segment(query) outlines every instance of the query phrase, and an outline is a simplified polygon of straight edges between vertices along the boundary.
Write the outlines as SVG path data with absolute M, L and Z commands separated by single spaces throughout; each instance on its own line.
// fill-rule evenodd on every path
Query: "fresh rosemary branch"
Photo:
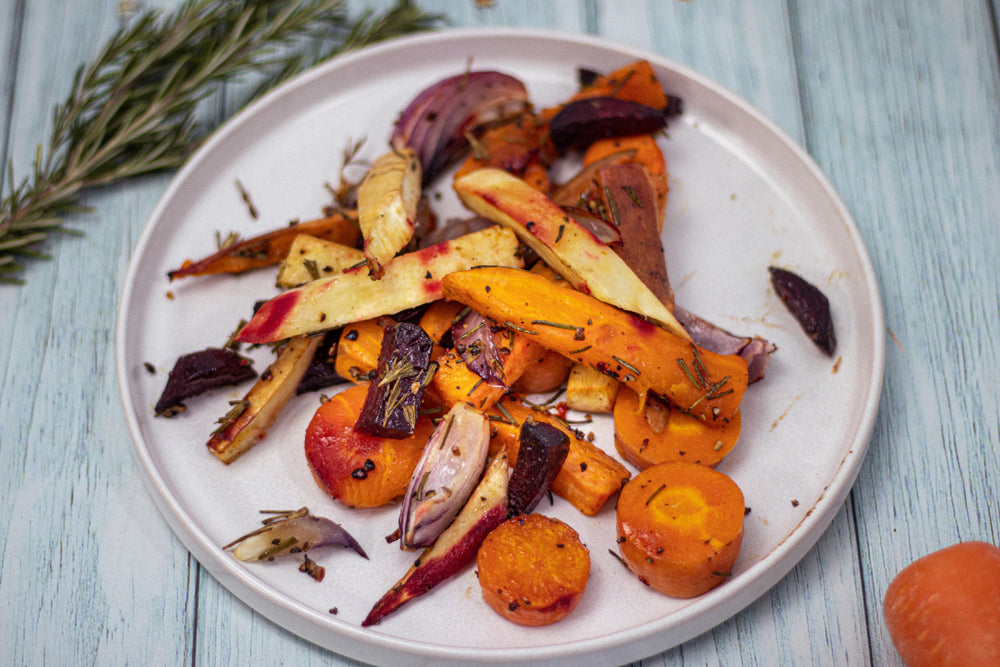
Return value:
M 433 28 L 439 17 L 425 13 L 407 0 L 402 0 L 382 15 L 370 11 L 351 21 L 341 0 L 188 0 L 172 14 L 146 11 L 111 37 L 90 65 L 79 68 L 67 99 L 55 108 L 49 143 L 38 146 L 31 174 L 16 184 L 12 165 L 8 166 L 8 193 L 0 205 L 0 283 L 19 283 L 25 258 L 45 257 L 40 248 L 52 232 L 61 231 L 65 215 L 82 210 L 78 202 L 82 189 L 110 184 L 151 172 L 180 167 L 211 128 L 194 121 L 198 103 L 224 83 L 248 75 L 259 75 L 261 83 L 247 101 L 305 69 L 336 54 L 394 36 Z

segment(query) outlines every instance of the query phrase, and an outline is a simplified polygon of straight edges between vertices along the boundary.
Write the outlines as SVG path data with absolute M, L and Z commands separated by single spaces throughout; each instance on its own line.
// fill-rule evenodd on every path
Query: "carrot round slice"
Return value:
M 720 584 L 730 576 L 740 549 L 743 533 L 744 500 L 741 490 L 728 476 L 705 466 L 681 462 L 667 462 L 647 468 L 625 485 L 619 497 L 617 509 L 617 531 L 619 547 L 625 563 L 645 584 L 672 597 L 689 598 L 700 595 Z
M 480 547 L 477 556 L 478 577 L 484 599 L 498 614 L 517 624 L 529 626 L 549 625 L 565 618 L 576 606 L 584 594 L 590 571 L 589 552 L 574 529 L 560 520 L 535 513 L 510 518 L 491 532 Z
M 428 439 L 433 431 L 433 423 L 425 414 L 418 417 L 413 435 L 406 438 L 390 438 L 374 436 L 356 431 L 354 427 L 360 414 L 367 392 L 368 382 L 351 386 L 332 397 L 318 408 L 306 430 L 305 447 L 306 458 L 319 486 L 333 497 L 350 507 L 367 508 L 384 505 L 403 495 Z
M 640 469 L 668 461 L 685 461 L 714 467 L 733 449 L 742 428 L 739 409 L 720 426 L 710 426 L 672 407 L 659 399 L 650 396 L 643 407 L 637 393 L 627 387 L 622 387 L 618 393 L 614 408 L 614 428 L 616 449 L 625 460 Z

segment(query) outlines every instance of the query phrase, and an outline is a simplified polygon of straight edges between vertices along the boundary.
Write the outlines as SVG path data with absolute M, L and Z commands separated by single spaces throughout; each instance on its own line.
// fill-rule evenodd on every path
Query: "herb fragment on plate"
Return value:
M 198 104 L 220 85 L 252 74 L 260 77 L 260 85 L 235 106 L 242 106 L 277 84 L 330 57 L 387 38 L 432 28 L 440 17 L 426 13 L 408 0 L 401 0 L 381 15 L 369 11 L 351 20 L 341 0 L 306 0 L 294 3 L 266 0 L 246 3 L 189 0 L 171 14 L 150 10 L 137 16 L 112 36 L 90 64 L 79 68 L 67 99 L 54 108 L 51 136 L 39 145 L 30 175 L 17 182 L 12 167 L 8 168 L 8 195 L 0 204 L 0 283 L 19 283 L 24 259 L 44 256 L 39 249 L 52 232 L 68 232 L 63 227 L 65 215 L 83 210 L 78 204 L 82 189 L 112 184 L 150 172 L 180 167 L 210 130 L 195 120 Z

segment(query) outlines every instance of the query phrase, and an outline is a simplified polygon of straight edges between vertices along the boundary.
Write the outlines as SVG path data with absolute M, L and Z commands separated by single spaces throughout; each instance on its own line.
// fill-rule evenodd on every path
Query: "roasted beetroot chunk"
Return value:
M 156 416 L 171 417 L 186 409 L 185 400 L 211 390 L 256 378 L 256 372 L 253 368 L 252 361 L 228 349 L 209 348 L 204 350 L 184 355 L 178 358 L 169 374 L 166 386 L 154 409 Z
M 531 513 L 548 490 L 551 483 L 560 470 L 569 451 L 569 437 L 561 430 L 551 425 L 529 419 L 522 424 L 519 436 L 519 446 L 515 465 L 508 483 L 508 516 Z
M 571 102 L 563 107 L 552 119 L 550 123 L 551 139 L 556 149 L 563 154 L 571 149 L 584 147 L 598 139 L 619 136 L 654 133 L 666 127 L 666 116 L 663 111 L 643 104 L 612 97 L 595 97 Z
M 370 385 L 362 411 L 355 430 L 380 437 L 403 438 L 413 434 L 427 381 L 433 343 L 429 337 L 419 326 L 405 322 L 396 322 L 387 327 L 384 334 L 375 378 Z
M 827 356 L 832 356 L 836 347 L 836 340 L 828 298 L 816 287 L 799 276 L 787 270 L 771 266 L 769 270 L 772 285 L 778 295 L 809 337 Z

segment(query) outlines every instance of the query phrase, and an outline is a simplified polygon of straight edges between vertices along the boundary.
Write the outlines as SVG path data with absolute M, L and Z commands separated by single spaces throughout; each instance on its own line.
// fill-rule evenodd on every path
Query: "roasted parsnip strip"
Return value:
M 295 395 L 297 386 L 308 368 L 316 349 L 322 341 L 322 336 L 308 337 L 300 336 L 289 341 L 272 364 L 262 374 L 243 399 L 221 421 L 221 425 L 207 443 L 208 449 L 226 464 L 230 463 L 263 439 L 289 400 Z
M 689 337 L 673 315 L 610 247 L 599 240 L 549 199 L 520 179 L 500 170 L 488 168 L 472 172 L 454 181 L 454 188 L 465 205 L 475 212 L 515 231 L 520 239 L 583 293 L 589 294 L 606 303 L 637 313 L 658 323 L 684 338 Z
M 422 305 L 441 298 L 441 279 L 448 273 L 477 266 L 495 265 L 517 267 L 522 265 L 517 238 L 511 231 L 498 227 L 493 227 L 398 257 L 388 264 L 383 279 L 376 281 L 369 280 L 366 268 L 352 269 L 333 277 L 312 282 L 302 287 L 284 292 L 262 305 L 250 321 L 237 335 L 237 340 L 250 343 L 274 342 L 297 335 L 312 333 Z
M 358 195 L 359 224 L 364 240 L 364 253 L 373 278 L 381 278 L 384 272 L 384 266 L 404 248 L 413 237 L 421 188 L 422 171 L 420 163 L 412 149 L 403 148 L 384 154 L 375 160 L 359 187 Z

